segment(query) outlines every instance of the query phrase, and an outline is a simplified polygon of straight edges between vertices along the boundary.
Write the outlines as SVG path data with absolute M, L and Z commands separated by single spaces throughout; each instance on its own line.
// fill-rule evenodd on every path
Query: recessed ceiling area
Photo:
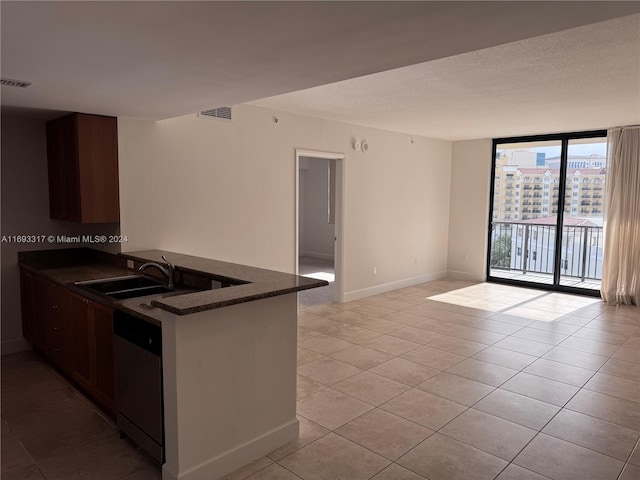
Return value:
M 252 102 L 259 106 L 417 135 L 453 140 L 534 134 L 573 130 L 585 130 L 640 123 L 640 14 L 616 19 L 375 74 Z
M 1 1 L 1 75 L 33 82 L 28 89 L 2 87 L 2 110 L 76 111 L 108 115 L 163 119 L 219 106 L 242 103 L 441 59 L 611 19 L 639 12 L 638 2 L 295 2 L 193 2 L 187 1 L 149 2 L 38 2 Z M 353 103 L 338 101 L 337 93 L 321 94 L 344 120 L 351 113 L 358 122 L 381 122 L 381 117 L 392 119 L 395 125 L 379 123 L 380 127 L 437 134 L 425 120 L 422 107 L 412 106 L 412 99 L 427 99 L 440 76 L 460 73 L 453 62 L 425 78 L 415 72 L 406 81 L 394 80 L 404 86 L 397 92 L 376 90 L 375 98 L 356 97 Z M 463 105 L 471 94 L 494 93 L 485 81 L 490 75 L 482 63 L 448 89 L 436 88 L 442 95 L 438 103 L 428 102 L 428 109 L 442 113 L 446 101 L 459 104 L 442 120 L 446 125 L 465 124 L 467 119 L 459 115 L 477 104 Z M 408 112 L 365 109 L 372 104 L 390 105 L 394 94 Z M 503 105 L 516 110 L 527 107 L 512 100 Z M 497 108 L 493 102 L 487 102 L 487 110 Z M 532 102 L 538 97 L 530 96 L 523 99 Z M 549 82 L 548 71 L 540 74 Z M 289 101 L 286 108 L 299 108 Z M 446 134 L 452 137 L 464 134 L 454 132 Z M 505 102 L 513 92 L 504 93 Z

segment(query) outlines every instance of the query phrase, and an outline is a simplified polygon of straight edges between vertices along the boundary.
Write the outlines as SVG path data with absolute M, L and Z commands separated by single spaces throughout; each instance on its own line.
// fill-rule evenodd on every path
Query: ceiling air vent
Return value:
M 18 87 L 22 88 L 26 88 L 32 84 L 31 82 L 5 78 L 1 78 L 0 81 L 0 85 L 5 86 Z
M 232 121 L 232 108 L 227 106 L 219 107 L 206 110 L 199 112 L 199 117 L 210 118 L 215 118 L 230 121 Z

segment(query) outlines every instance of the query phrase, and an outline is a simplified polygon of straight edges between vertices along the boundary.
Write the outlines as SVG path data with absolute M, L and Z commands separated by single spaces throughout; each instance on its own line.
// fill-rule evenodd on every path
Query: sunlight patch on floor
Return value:
M 552 293 L 540 298 L 536 299 L 525 304 L 506 311 L 504 313 L 547 322 L 551 322 L 569 314 L 573 313 L 582 308 L 601 302 L 600 298 L 590 297 L 586 297 L 556 293 Z
M 455 290 L 449 292 L 428 297 L 429 300 L 447 303 L 460 306 L 495 312 L 501 311 L 538 297 L 546 295 L 546 293 L 541 291 L 495 284 L 482 283 Z
M 536 290 L 497 284 L 483 283 L 427 297 L 429 300 L 493 312 L 499 312 L 530 319 L 551 322 L 583 308 L 600 302 L 600 298 L 578 296 L 559 293 L 552 293 Z
M 302 275 L 302 276 L 315 279 L 328 281 L 329 282 L 334 282 L 335 278 L 335 274 L 330 272 L 314 272 L 312 273 L 307 273 Z

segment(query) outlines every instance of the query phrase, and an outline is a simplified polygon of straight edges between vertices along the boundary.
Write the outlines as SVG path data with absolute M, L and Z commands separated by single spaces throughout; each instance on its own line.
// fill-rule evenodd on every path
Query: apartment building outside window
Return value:
M 551 135 L 500 139 L 494 140 L 493 179 L 491 212 L 488 230 L 489 240 L 487 275 L 489 280 L 543 285 L 559 290 L 595 293 L 599 291 L 602 272 L 603 225 L 602 202 L 603 186 L 606 176 L 606 131 L 594 131 Z M 506 189 L 499 189 L 499 184 L 507 185 Z

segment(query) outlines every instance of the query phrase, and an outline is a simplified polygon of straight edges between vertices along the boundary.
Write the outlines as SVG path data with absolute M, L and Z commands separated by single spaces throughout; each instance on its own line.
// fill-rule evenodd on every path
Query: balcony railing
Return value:
M 556 236 L 556 226 L 532 223 L 494 221 L 492 224 L 490 269 L 528 273 L 553 274 L 555 262 Z M 603 241 L 603 228 L 599 226 L 564 226 L 562 230 L 560 265 L 561 275 L 586 280 L 602 280 Z

